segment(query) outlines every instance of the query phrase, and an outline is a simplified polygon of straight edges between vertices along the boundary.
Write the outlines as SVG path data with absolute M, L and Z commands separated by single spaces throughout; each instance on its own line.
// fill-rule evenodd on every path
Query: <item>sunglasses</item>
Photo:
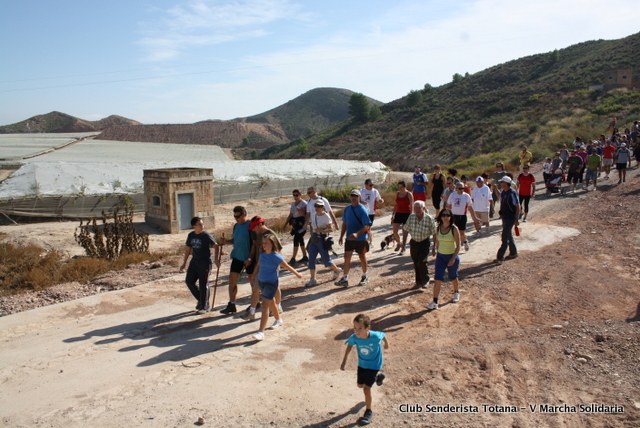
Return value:
M 300 194 L 296 193 L 294 193 L 293 196 L 296 197 L 300 196 Z
M 442 216 L 440 217 L 451 217 L 451 214 L 446 213 L 444 213 L 440 215 Z
M 236 220 L 237 219 L 243 216 L 243 214 L 239 214 L 239 215 L 234 214 L 233 216 Z
M 311 191 L 308 191 L 307 194 L 309 195 L 315 192 Z

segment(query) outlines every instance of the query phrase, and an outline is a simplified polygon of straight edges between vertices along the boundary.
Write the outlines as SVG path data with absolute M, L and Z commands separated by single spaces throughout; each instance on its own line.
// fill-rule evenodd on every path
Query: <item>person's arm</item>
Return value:
M 481 221 L 479 217 L 476 216 L 476 213 L 471 204 L 468 204 L 468 209 L 471 215 L 474 222 L 475 223 L 479 222 Z
M 345 221 L 343 221 L 341 227 L 341 229 L 339 241 L 339 245 L 342 246 L 344 241 L 343 240 L 346 233 L 347 222 Z
M 389 344 L 386 336 L 386 334 L 384 338 L 383 336 L 383 341 L 382 339 L 383 345 L 385 350 L 388 350 L 389 348 Z
M 519 225 L 520 205 L 517 196 L 515 194 L 511 196 L 515 199 L 514 203 L 515 201 L 515 226 L 517 226 Z
M 218 268 L 219 268 L 221 264 L 220 255 L 221 248 L 219 244 L 215 242 L 214 243 L 212 246 L 214 249 L 214 262 Z
M 432 256 L 436 256 L 436 254 L 439 243 L 437 235 L 438 235 L 437 230 L 436 228 L 436 232 L 433 235 L 433 242 L 434 244 L 432 250 Z
M 458 255 L 459 254 L 461 242 L 460 235 L 458 228 L 454 225 L 452 225 L 453 235 L 454 235 L 455 251 L 452 255 L 450 260 L 448 264 L 448 266 L 453 266 Z
M 536 180 L 534 175 L 532 174 L 531 173 L 532 177 L 530 185 L 531 187 L 531 192 L 532 198 L 535 198 L 535 190 Z
M 250 266 L 253 260 L 255 260 L 257 252 L 256 243 L 255 245 L 256 240 L 251 238 L 251 236 L 250 235 L 251 242 L 250 255 L 249 257 L 244 263 L 246 267 Z
M 282 261 L 279 266 L 289 271 L 294 274 L 297 278 L 302 278 L 302 275 L 292 267 L 285 261 Z
M 349 236 L 349 239 L 354 240 L 358 238 L 360 236 L 367 233 L 370 228 L 370 220 L 368 216 L 368 214 L 364 213 L 361 209 L 362 215 L 358 216 L 360 217 L 360 222 L 362 222 L 363 226 L 355 233 Z M 357 215 L 359 214 L 355 213 L 353 214 Z
M 191 254 L 192 248 L 188 246 L 185 246 L 185 252 L 183 262 L 179 270 L 179 272 L 184 272 L 188 259 Z
M 349 353 L 350 353 L 353 346 L 354 345 L 347 345 L 343 359 L 343 360 L 340 367 L 341 370 L 344 371 Z

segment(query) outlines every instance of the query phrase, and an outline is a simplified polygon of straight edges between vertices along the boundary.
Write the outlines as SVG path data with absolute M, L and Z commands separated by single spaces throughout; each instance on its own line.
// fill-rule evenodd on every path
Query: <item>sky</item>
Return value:
M 514 59 L 564 48 L 588 40 L 624 38 L 638 31 L 637 0 L 539 0 L 527 2 L 508 0 L 312 0 L 112 0 L 99 2 L 83 0 L 7 0 L 0 3 L 0 126 L 14 123 L 56 110 L 87 120 L 96 120 L 115 114 L 147 124 L 190 123 L 210 119 L 230 119 L 263 113 L 317 87 L 345 88 L 387 103 L 429 83 L 434 87 L 450 82 L 454 73 L 474 73 Z

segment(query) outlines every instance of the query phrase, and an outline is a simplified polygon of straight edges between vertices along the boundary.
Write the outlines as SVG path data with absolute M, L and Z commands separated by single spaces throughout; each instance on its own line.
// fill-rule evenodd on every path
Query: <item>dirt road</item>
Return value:
M 307 289 L 289 273 L 282 277 L 285 326 L 268 332 L 263 343 L 251 339 L 258 325 L 218 314 L 226 303 L 226 287 L 220 287 L 214 313 L 194 316 L 194 303 L 179 274 L 131 288 L 0 317 L 0 415 L 3 426 L 22 427 L 128 426 L 191 427 L 201 416 L 210 426 L 351 427 L 364 410 L 362 393 L 355 385 L 356 358 L 351 359 L 345 372 L 338 370 L 354 315 L 368 312 L 376 329 L 386 331 L 392 348 L 385 354 L 387 379 L 383 387 L 374 387 L 374 426 L 570 426 L 640 426 L 640 297 L 638 255 L 640 237 L 634 221 L 640 215 L 638 170 L 633 170 L 624 186 L 607 184 L 599 191 L 535 200 L 529 222 L 522 229 L 519 258 L 499 266 L 490 263 L 499 244 L 499 223 L 492 221 L 492 235 L 471 242 L 471 251 L 462 254 L 461 302 L 449 303 L 450 284 L 443 284 L 440 310 L 429 312 L 424 307 L 431 299 L 431 289 L 414 291 L 410 258 L 391 251 L 370 253 L 372 282 L 365 287 L 336 288 L 327 271 L 319 270 L 320 286 Z M 376 219 L 376 241 L 390 231 L 388 217 Z M 239 294 L 247 297 L 250 288 L 244 279 Z M 351 274 L 354 284 L 360 272 L 357 262 Z M 228 263 L 224 264 L 220 283 L 225 285 Z

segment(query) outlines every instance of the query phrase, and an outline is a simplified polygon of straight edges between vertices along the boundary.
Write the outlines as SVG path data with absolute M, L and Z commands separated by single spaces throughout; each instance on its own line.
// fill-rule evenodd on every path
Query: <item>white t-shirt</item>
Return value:
M 473 202 L 473 207 L 475 211 L 480 212 L 490 212 L 490 201 L 492 201 L 492 197 L 490 189 L 486 184 L 481 187 L 474 186 L 471 194 Z
M 451 211 L 453 215 L 466 215 L 467 211 L 467 207 L 471 205 L 472 201 L 470 195 L 464 192 L 462 194 L 458 194 L 456 190 L 456 192 L 451 194 L 448 199 L 447 204 L 451 206 Z
M 319 194 L 317 199 L 311 199 L 311 198 L 307 201 L 306 212 L 310 214 L 310 221 L 313 221 L 316 216 L 316 213 L 314 205 L 315 205 L 316 201 L 320 200 L 323 201 L 324 205 L 324 210 L 328 213 L 332 211 L 331 207 L 328 200 L 321 196 Z
M 322 214 L 324 215 L 318 216 L 317 215 L 312 219 L 311 224 L 312 230 L 318 229 L 325 230 L 328 226 L 332 224 L 332 220 L 329 214 L 327 213 Z M 328 233 L 326 232 L 321 232 L 324 233 Z
M 360 190 L 361 196 L 361 201 L 363 205 L 367 208 L 368 214 L 371 215 L 375 214 L 375 205 L 376 201 L 380 200 L 381 197 L 377 189 L 373 188 L 370 190 L 364 188 Z
M 291 203 L 291 206 L 290 211 L 292 215 L 292 218 L 298 218 L 303 216 L 298 209 L 298 208 L 306 210 L 307 205 L 307 201 L 301 200 L 300 201 L 297 205 L 295 201 Z

